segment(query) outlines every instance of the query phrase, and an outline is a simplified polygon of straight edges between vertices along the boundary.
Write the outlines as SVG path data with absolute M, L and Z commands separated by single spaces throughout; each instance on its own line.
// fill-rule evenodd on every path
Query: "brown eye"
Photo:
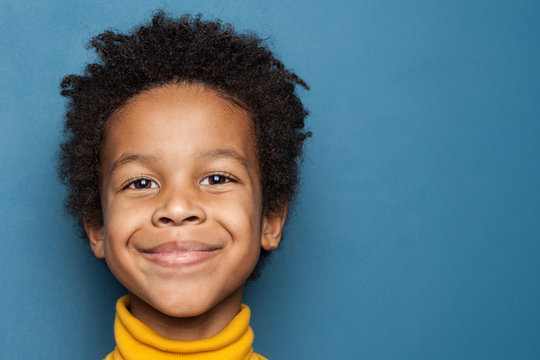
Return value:
M 217 175 L 212 175 L 205 178 L 201 181 L 202 186 L 203 185 L 219 185 L 227 183 L 232 181 L 230 178 L 223 175 L 219 175 L 215 174 Z
M 131 182 L 128 186 L 128 188 L 135 189 L 148 189 L 157 187 L 157 184 L 153 181 L 148 179 L 140 178 L 142 179 L 137 179 Z

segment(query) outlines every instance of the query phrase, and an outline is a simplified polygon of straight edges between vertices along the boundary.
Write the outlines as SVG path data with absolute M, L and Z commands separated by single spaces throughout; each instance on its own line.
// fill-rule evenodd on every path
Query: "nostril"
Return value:
M 173 222 L 173 220 L 169 218 L 165 217 L 161 217 L 159 220 L 160 223 L 163 224 L 169 224 Z
M 159 223 L 163 225 L 174 225 L 178 222 L 168 217 L 160 217 L 159 219 Z M 195 222 L 199 220 L 199 217 L 197 216 L 190 216 L 188 217 L 183 219 L 180 223 L 186 223 Z

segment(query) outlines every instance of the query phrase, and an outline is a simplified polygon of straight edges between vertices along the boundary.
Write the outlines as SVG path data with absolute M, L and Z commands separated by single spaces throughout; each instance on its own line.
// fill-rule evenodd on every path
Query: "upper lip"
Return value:
M 194 240 L 186 240 L 184 241 L 173 241 L 165 242 L 153 247 L 140 249 L 140 251 L 148 253 L 171 252 L 177 252 L 200 251 L 212 251 L 217 250 L 221 248 L 221 246 L 209 244 L 200 241 Z

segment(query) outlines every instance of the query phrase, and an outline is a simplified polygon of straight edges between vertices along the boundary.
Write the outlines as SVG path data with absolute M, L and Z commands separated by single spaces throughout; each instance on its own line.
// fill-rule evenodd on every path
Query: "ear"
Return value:
M 104 228 L 103 224 L 99 225 L 91 224 L 85 222 L 84 227 L 89 239 L 91 249 L 97 258 L 103 259 L 105 257 L 104 250 Z
M 263 216 L 261 239 L 261 245 L 263 249 L 267 250 L 271 250 L 276 249 L 279 245 L 282 236 L 282 232 L 283 228 L 287 215 L 287 203 L 284 203 L 281 209 L 275 212 L 269 213 Z

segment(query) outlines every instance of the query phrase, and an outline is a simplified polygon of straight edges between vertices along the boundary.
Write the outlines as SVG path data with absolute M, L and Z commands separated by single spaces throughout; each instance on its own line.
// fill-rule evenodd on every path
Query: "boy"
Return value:
M 69 190 L 67 207 L 84 229 L 94 255 L 104 259 L 114 275 L 127 289 L 130 294 L 117 301 L 115 327 L 116 348 L 106 359 L 265 359 L 252 350 L 253 334 L 249 325 L 249 308 L 241 302 L 246 279 L 256 276 L 269 251 L 278 247 L 289 204 L 293 197 L 298 179 L 297 159 L 301 156 L 303 140 L 311 134 L 303 130 L 306 111 L 295 93 L 295 85 L 309 88 L 300 78 L 288 71 L 254 35 L 238 35 L 230 26 L 186 16 L 172 20 L 159 11 L 148 25 L 137 28 L 127 35 L 107 31 L 91 40 L 101 62 L 87 66 L 84 75 L 69 75 L 62 80 L 62 95 L 69 99 L 65 128 L 66 142 L 61 145 L 59 171 Z

